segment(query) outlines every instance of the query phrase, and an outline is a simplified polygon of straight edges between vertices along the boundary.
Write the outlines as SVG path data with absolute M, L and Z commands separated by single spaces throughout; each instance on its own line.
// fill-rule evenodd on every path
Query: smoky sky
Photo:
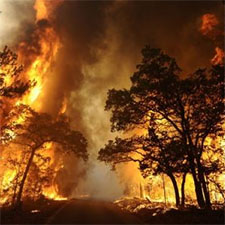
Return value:
M 110 139 L 114 137 L 110 130 L 110 114 L 104 111 L 105 102 L 108 89 L 115 88 L 127 88 L 130 84 L 129 78 L 135 70 L 141 59 L 140 51 L 147 44 L 153 47 L 160 48 L 176 59 L 178 63 L 185 73 L 189 73 L 201 67 L 208 67 L 213 56 L 216 43 L 200 33 L 201 18 L 204 13 L 212 13 L 216 15 L 223 26 L 223 2 L 197 1 L 119 1 L 65 1 L 55 10 L 53 26 L 59 36 L 63 47 L 60 49 L 55 68 L 55 74 L 58 78 L 55 87 L 54 95 L 59 100 L 66 95 L 68 99 L 68 106 L 67 113 L 75 127 L 81 131 L 88 138 L 90 157 L 90 171 L 87 175 L 86 182 L 89 192 L 94 193 L 98 196 L 104 194 L 106 189 L 109 190 L 112 198 L 121 194 L 121 187 L 115 180 L 114 175 L 99 163 L 96 159 L 99 149 Z M 103 179 L 105 182 L 99 185 L 92 182 Z M 102 168 L 107 171 L 103 178 L 100 172 Z M 130 182 L 129 176 L 126 182 Z M 53 101 L 52 106 L 56 103 Z
M 117 83 L 128 83 L 129 79 L 128 74 L 122 72 L 124 67 L 129 67 L 131 74 L 135 69 L 135 65 L 139 63 L 141 49 L 147 44 L 153 47 L 161 48 L 169 54 L 177 59 L 178 63 L 186 73 L 191 72 L 199 67 L 209 66 L 210 60 L 214 54 L 215 43 L 202 35 L 199 31 L 201 23 L 201 16 L 206 13 L 215 13 L 222 24 L 223 18 L 223 5 L 221 1 L 180 1 L 121 1 L 117 2 L 113 1 L 65 1 L 54 11 L 54 26 L 63 46 L 60 51 L 56 67 L 60 78 L 58 82 L 60 89 L 58 93 L 60 99 L 60 90 L 62 92 L 61 96 L 67 95 L 70 96 L 72 91 L 78 90 L 73 98 L 76 105 L 73 109 L 73 114 L 75 118 L 79 118 L 77 122 L 81 128 L 85 133 L 86 126 L 82 121 L 81 109 L 84 103 L 82 98 L 79 95 L 79 90 L 87 88 L 91 93 L 97 97 L 99 93 L 106 95 L 106 87 L 121 86 Z M 101 72 L 95 71 L 94 77 L 84 73 L 85 66 L 94 67 L 107 57 L 109 67 L 105 69 L 105 75 Z M 87 87 L 89 81 L 91 87 Z M 109 57 L 110 51 L 113 52 Z M 107 71 L 111 69 L 111 73 Z

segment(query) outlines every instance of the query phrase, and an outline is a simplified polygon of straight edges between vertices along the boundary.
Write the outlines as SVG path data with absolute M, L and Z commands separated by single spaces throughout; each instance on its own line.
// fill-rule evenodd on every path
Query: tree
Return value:
M 224 71 L 224 65 L 213 66 L 210 70 L 200 69 L 187 77 L 182 77 L 182 72 L 175 60 L 167 55 L 159 49 L 153 49 L 147 46 L 142 50 L 143 58 L 141 64 L 137 65 L 137 70 L 131 78 L 131 85 L 130 89 L 117 90 L 113 89 L 109 90 L 105 109 L 112 112 L 111 119 L 110 118 L 112 131 L 129 131 L 137 128 L 150 130 L 154 130 L 155 135 L 164 139 L 169 137 L 169 143 L 178 142 L 181 147 L 177 148 L 173 151 L 176 155 L 181 149 L 183 156 L 183 161 L 187 160 L 194 181 L 197 200 L 200 207 L 210 207 L 210 198 L 205 179 L 205 174 L 202 163 L 202 158 L 207 148 L 205 148 L 207 138 L 223 134 L 222 124 L 224 120 L 223 116 L 224 88 L 224 81 L 223 77 Z M 112 148 L 111 153 L 109 149 L 107 154 L 112 156 L 111 161 L 115 160 L 114 154 L 115 148 Z M 143 149 L 150 152 L 156 150 L 152 149 Z M 104 150 L 100 150 L 100 155 L 103 154 Z M 141 138 L 139 144 L 144 144 Z M 149 139 L 148 144 L 153 141 Z M 169 161 L 172 160 L 170 154 Z
M 68 119 L 64 116 L 60 116 L 54 120 L 50 115 L 43 113 L 38 113 L 34 111 L 29 107 L 24 105 L 19 106 L 14 108 L 11 112 L 8 119 L 9 122 L 3 128 L 3 132 L 2 142 L 5 144 L 12 142 L 26 147 L 25 148 L 29 153 L 23 173 L 19 186 L 16 201 L 15 207 L 20 206 L 25 183 L 31 168 L 34 158 L 40 156 L 39 151 L 44 148 L 45 143 L 56 143 L 61 145 L 63 149 L 63 154 L 70 153 L 74 153 L 78 157 L 82 158 L 83 160 L 87 160 L 87 141 L 80 132 L 71 130 Z
M 176 142 L 167 143 L 156 135 L 153 131 L 149 131 L 147 135 L 135 137 L 127 138 L 126 139 L 116 138 L 115 141 L 110 140 L 106 146 L 99 151 L 99 155 L 98 159 L 109 163 L 113 163 L 113 167 L 114 166 L 119 163 L 130 162 L 136 162 L 139 164 L 139 168 L 142 174 L 145 178 L 151 175 L 166 174 L 170 178 L 173 185 L 175 196 L 176 206 L 180 206 L 180 200 L 179 191 L 175 175 L 173 174 L 180 172 L 186 174 L 187 166 L 183 157 L 182 146 L 181 148 L 180 143 Z M 182 201 L 184 201 L 184 190 L 182 196 Z
M 6 46 L 0 54 L 0 106 L 1 110 L 0 115 L 0 125 L 3 125 L 5 121 L 4 121 L 6 116 L 7 116 L 11 109 L 11 108 L 15 102 L 12 102 L 12 99 L 16 100 L 24 95 L 25 93 L 30 87 L 35 85 L 35 81 L 27 81 L 22 72 L 23 72 L 23 67 L 22 65 L 18 65 L 17 59 L 17 55 L 14 53 Z

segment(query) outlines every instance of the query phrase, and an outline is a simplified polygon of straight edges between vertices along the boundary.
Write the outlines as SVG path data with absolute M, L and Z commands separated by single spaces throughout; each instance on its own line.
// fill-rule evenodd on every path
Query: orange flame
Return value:
M 65 197 L 60 196 L 57 192 L 56 188 L 54 186 L 50 186 L 52 187 L 46 188 L 45 189 L 42 194 L 48 198 L 50 199 L 59 200 L 67 200 L 67 198 Z
M 224 52 L 221 48 L 217 47 L 216 46 L 215 51 L 216 53 L 214 57 L 212 58 L 211 63 L 214 65 L 223 64 L 224 62 Z
M 213 36 L 214 34 L 215 28 L 219 23 L 218 19 L 217 18 L 214 14 L 204 14 L 202 17 L 202 24 L 200 30 L 201 31 L 203 35 L 209 36 Z
M 43 95 L 47 89 L 46 80 L 48 78 L 51 67 L 56 58 L 58 50 L 61 44 L 57 35 L 55 31 L 51 25 L 51 13 L 54 9 L 61 1 L 50 2 L 43 0 L 36 0 L 35 3 L 34 8 L 36 11 L 36 28 L 34 32 L 31 37 L 33 38 L 31 43 L 25 41 L 20 43 L 18 47 L 18 57 L 24 65 L 24 78 L 35 82 L 35 85 L 30 88 L 23 98 L 14 103 L 17 105 L 22 104 L 28 105 L 38 112 L 42 111 L 42 99 Z M 14 178 L 15 178 L 17 171 L 1 166 L 0 170 L 2 178 L 0 182 L 2 183 L 0 192 L 1 192 L 3 185 L 6 190 Z M 47 143 L 44 147 L 46 151 L 43 151 L 42 156 L 51 158 L 51 163 L 50 165 L 55 166 L 54 170 L 57 171 L 60 167 L 60 163 L 56 163 L 53 165 L 54 159 L 54 147 L 52 143 Z M 55 188 L 54 183 L 49 187 L 43 187 L 42 191 L 45 196 L 49 198 L 58 200 L 67 199 L 57 194 L 57 189 Z M 1 197 L 0 205 L 8 201 L 8 196 L 4 195 L 2 198 L 2 193 L 0 193 Z M 66 110 L 67 104 L 65 100 L 62 104 L 61 111 L 58 113 L 64 113 Z M 20 116 L 15 121 L 19 123 L 24 123 L 24 118 Z M 6 160 L 9 156 L 9 153 L 6 151 L 1 153 Z M 5 81 L 9 84 L 12 82 L 11 77 L 6 77 Z M 21 153 L 18 149 L 18 151 L 14 151 L 16 156 L 20 157 Z M 44 26 L 40 25 L 39 22 L 44 19 L 46 20 Z M 16 135 L 13 132 L 12 137 Z M 35 162 L 39 159 L 34 159 Z
M 50 68 L 52 63 L 54 60 L 57 54 L 60 44 L 59 40 L 54 31 L 52 27 L 49 27 L 44 30 L 44 33 L 40 33 L 39 35 L 40 39 L 39 41 L 40 47 L 40 54 L 36 56 L 33 57 L 33 61 L 29 67 L 26 72 L 26 76 L 27 76 L 29 80 L 34 81 L 36 82 L 35 86 L 31 88 L 28 94 L 24 96 L 24 98 L 16 104 L 20 103 L 29 105 L 35 109 L 35 110 L 40 111 L 42 106 L 41 107 L 41 102 L 39 98 L 40 97 L 42 92 L 44 92 L 45 84 L 46 79 Z M 25 55 L 24 49 L 26 50 L 28 46 L 27 47 L 27 43 L 24 42 L 19 45 L 19 50 L 18 54 L 21 59 L 23 59 Z M 38 29 L 37 32 L 39 32 Z

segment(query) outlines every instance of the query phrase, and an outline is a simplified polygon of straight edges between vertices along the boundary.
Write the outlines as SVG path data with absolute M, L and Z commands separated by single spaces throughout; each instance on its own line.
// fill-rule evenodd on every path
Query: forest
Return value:
M 16 4 L 3 3 L 0 7 L 16 11 L 30 9 L 26 16 L 20 14 L 21 24 L 16 24 L 17 18 L 10 17 L 18 28 L 13 40 L 0 35 L 0 199 L 1 221 L 5 224 L 138 224 L 142 223 L 159 224 L 197 224 L 222 224 L 224 219 L 225 188 L 224 183 L 225 162 L 224 157 L 225 138 L 224 95 L 224 25 L 221 21 L 222 3 L 216 5 L 199 3 L 133 2 L 86 2 L 34 0 Z M 176 34 L 181 38 L 177 43 L 175 39 L 177 28 L 174 11 L 192 6 L 196 6 L 188 21 L 182 18 L 186 32 Z M 169 7 L 170 20 L 154 14 L 154 10 L 160 12 Z M 157 18 L 160 24 L 169 23 L 161 29 L 149 18 Z M 139 22 L 136 18 L 139 11 L 144 13 Z M 12 31 L 3 26 L 4 31 L 10 36 Z M 162 35 L 167 29 L 174 34 Z M 127 33 L 132 40 L 124 38 Z M 148 25 L 153 30 L 148 32 Z M 193 41 L 190 35 L 194 32 Z M 188 56 L 189 50 L 194 52 Z M 90 14 L 93 19 L 89 21 Z

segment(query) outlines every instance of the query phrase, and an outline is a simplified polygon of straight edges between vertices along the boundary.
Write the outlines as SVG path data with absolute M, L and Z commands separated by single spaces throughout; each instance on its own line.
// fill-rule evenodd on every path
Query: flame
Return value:
M 16 171 L 14 170 L 7 170 L 5 173 L 1 183 L 2 186 L 5 187 L 9 186 L 11 182 L 14 178 L 16 175 Z
M 151 202 L 155 202 L 162 203 L 175 206 L 175 196 L 173 184 L 168 176 L 164 174 L 156 175 L 150 175 L 144 179 L 139 169 L 139 164 L 135 162 L 130 162 L 125 165 L 121 165 L 117 166 L 119 173 L 120 178 L 125 185 L 125 190 L 123 198 L 137 198 L 146 199 Z M 192 175 L 189 172 L 186 176 L 185 185 L 185 201 L 192 204 L 196 202 L 195 187 Z M 146 128 L 138 128 L 123 134 L 124 137 L 147 135 L 148 132 Z M 210 192 L 212 202 L 223 202 L 222 195 L 218 191 L 214 191 L 212 195 Z M 182 196 L 181 197 L 182 174 L 176 173 L 174 175 L 176 179 L 179 191 L 180 201 Z M 224 146 L 224 138 L 220 139 L 219 137 L 215 141 L 218 148 Z M 130 156 L 135 159 L 140 159 L 143 157 L 135 153 Z M 212 143 L 212 138 L 208 137 L 206 141 L 206 145 L 210 146 Z M 159 124 L 164 125 L 167 123 L 163 120 L 160 120 Z M 218 155 L 212 153 L 214 158 L 214 159 L 218 159 Z M 217 179 L 222 180 L 225 176 L 221 175 Z M 222 63 L 218 58 L 216 63 Z M 220 52 L 222 55 L 223 58 L 225 54 Z M 206 159 L 205 156 L 204 154 L 202 158 Z
M 25 64 L 25 70 L 24 75 L 27 80 L 35 81 L 35 84 L 23 98 L 15 103 L 16 105 L 25 104 L 40 112 L 42 109 L 42 98 L 47 89 L 46 82 L 53 63 L 57 56 L 61 43 L 54 29 L 50 24 L 52 17 L 52 12 L 54 9 L 61 1 L 57 1 L 35 0 L 34 8 L 36 11 L 36 29 L 32 37 L 38 39 L 37 43 L 29 43 L 25 41 L 20 43 L 18 47 L 18 55 L 21 62 Z M 126 180 L 125 176 L 132 174 L 132 178 L 129 177 L 127 181 L 129 192 L 124 194 L 130 196 L 137 196 L 150 199 L 154 201 L 163 202 L 165 201 L 163 193 L 163 183 L 162 176 L 150 176 L 145 179 L 141 176 L 137 163 L 130 163 L 127 165 L 122 167 L 119 171 L 123 171 L 122 179 Z M 216 16 L 212 14 L 206 14 L 202 16 L 202 24 L 200 30 L 204 36 L 205 35 L 215 37 L 215 30 L 219 22 Z M 50 142 L 42 147 L 46 150 L 41 153 L 43 157 L 47 157 L 51 158 L 49 165 L 55 168 L 55 175 L 61 167 L 61 163 L 55 164 L 54 144 Z M 50 199 L 59 200 L 63 200 L 68 199 L 59 195 L 57 187 L 54 183 L 54 175 L 52 178 L 53 181 L 51 185 L 42 188 L 42 194 Z M 4 175 L 1 181 L 2 187 L 8 188 L 16 175 L 16 170 L 5 168 L 3 170 Z M 169 178 L 165 176 L 166 189 L 166 201 L 169 202 L 174 203 L 175 199 L 174 198 L 173 188 Z M 216 47 L 216 54 L 211 61 L 215 65 L 223 62 L 224 54 L 222 48 Z M 193 197 L 194 195 L 193 191 L 194 189 L 192 177 L 188 174 L 186 182 L 186 195 Z M 59 113 L 62 114 L 66 112 L 67 104 L 66 98 L 65 98 L 60 109 Z M 47 25 L 43 27 L 38 26 L 38 23 L 42 20 L 47 21 Z M 24 118 L 20 115 L 16 120 L 17 123 L 24 123 Z M 135 134 L 139 135 L 144 134 L 148 131 L 144 130 L 136 130 Z M 12 81 L 10 76 L 5 76 L 5 82 L 9 85 Z M 8 200 L 8 196 L 2 196 L 0 203 L 4 203 Z M 7 152 L 5 152 L 3 157 L 7 158 Z M 1 68 L 0 71 L 6 70 L 9 68 Z M 20 154 L 22 153 L 14 151 L 15 154 Z M 179 186 L 181 182 L 179 178 L 178 182 Z M 16 136 L 13 132 L 11 135 Z
M 56 0 L 52 1 L 44 0 L 36 0 L 35 5 L 34 3 L 34 8 L 36 11 L 36 21 L 43 19 L 51 19 L 51 18 L 54 13 L 54 10 L 65 0 Z
M 213 35 L 214 30 L 215 32 L 215 28 L 219 23 L 219 22 L 216 16 L 213 14 L 207 13 L 209 14 L 204 14 L 202 17 L 202 24 L 200 30 L 201 31 L 203 35 L 209 36 Z
M 61 108 L 59 114 L 64 114 L 66 112 L 67 106 L 67 100 L 68 99 L 64 98 Z
M 21 42 L 18 46 L 17 54 L 21 64 L 24 64 L 24 71 L 23 73 L 24 79 L 32 81 L 35 85 L 32 85 L 28 92 L 24 95 L 22 99 L 18 100 L 13 104 L 17 105 L 24 104 L 29 106 L 38 112 L 42 111 L 43 104 L 42 98 L 47 89 L 46 81 L 52 66 L 56 58 L 59 49 L 61 45 L 60 41 L 54 29 L 51 25 L 51 14 L 54 9 L 61 1 L 48 2 L 44 0 L 35 0 L 34 8 L 36 11 L 36 27 L 32 35 L 32 41 L 29 42 L 25 41 Z M 9 188 L 17 173 L 16 169 L 13 170 L 3 166 L 0 169 L 2 177 L 1 182 L 2 183 L 1 188 L 5 189 Z M 41 156 L 50 158 L 49 166 L 55 167 L 55 173 L 61 167 L 61 163 L 54 163 L 54 147 L 53 143 L 47 143 L 42 147 L 46 150 L 41 152 Z M 53 182 L 51 187 L 42 187 L 42 194 L 49 198 L 57 200 L 62 200 L 66 199 L 58 194 Z M 0 204 L 7 202 L 9 197 L 4 194 L 0 191 L 1 200 Z M 24 124 L 25 119 L 22 115 L 15 119 L 17 123 Z M 62 107 L 59 113 L 64 113 L 66 110 L 67 103 L 66 100 L 62 103 Z M 13 82 L 12 77 L 6 76 L 4 81 L 7 85 Z M 7 161 L 9 157 L 9 151 L 4 151 L 1 153 Z M 14 150 L 14 155 L 19 158 L 21 157 L 21 151 Z M 46 24 L 40 25 L 41 20 L 45 20 Z M 1 68 L 1 72 L 7 71 L 8 68 Z M 34 158 L 34 162 L 38 164 L 38 158 Z M 11 137 L 17 136 L 12 132 Z M 51 180 L 55 180 L 53 176 Z
M 207 13 L 209 14 L 204 14 L 201 19 L 202 19 L 202 23 L 200 29 L 201 33 L 206 36 L 215 41 L 217 40 L 217 37 L 221 35 L 224 36 L 224 32 L 218 29 L 218 25 L 220 24 L 218 18 L 213 14 Z M 216 54 L 215 55 L 211 60 L 211 63 L 214 65 L 223 64 L 224 58 L 224 52 L 221 48 L 217 46 L 215 49 Z
M 35 3 L 34 8 L 36 11 L 36 21 L 40 20 L 41 19 L 47 19 L 48 17 L 48 13 L 47 8 L 45 4 L 46 3 L 45 0 L 37 0 Z
M 61 200 L 67 200 L 67 198 L 65 197 L 61 197 L 63 196 L 58 195 L 56 188 L 53 186 L 50 187 L 45 189 L 42 194 L 48 198 L 48 199 Z
M 221 48 L 217 47 L 215 49 L 216 54 L 215 55 L 211 60 L 211 63 L 214 65 L 223 64 L 224 62 L 224 52 Z
M 35 84 L 30 90 L 28 94 L 24 96 L 24 98 L 16 104 L 20 104 L 20 103 L 29 105 L 37 111 L 40 111 L 42 106 L 41 104 L 41 100 L 40 98 L 42 93 L 45 92 L 45 88 L 47 88 L 45 85 L 46 79 L 52 64 L 52 63 L 56 57 L 60 44 L 59 40 L 55 32 L 52 27 L 47 27 L 49 28 L 45 28 L 44 33 L 41 33 L 38 29 L 37 31 L 38 35 L 40 38 L 39 42 L 40 46 L 40 54 L 36 56 L 34 56 L 32 64 L 27 68 L 26 69 L 26 75 L 28 79 L 35 82 Z M 28 44 L 23 42 L 19 45 L 19 49 L 18 54 L 21 59 L 23 59 L 26 52 L 26 49 L 30 49 L 29 48 Z

